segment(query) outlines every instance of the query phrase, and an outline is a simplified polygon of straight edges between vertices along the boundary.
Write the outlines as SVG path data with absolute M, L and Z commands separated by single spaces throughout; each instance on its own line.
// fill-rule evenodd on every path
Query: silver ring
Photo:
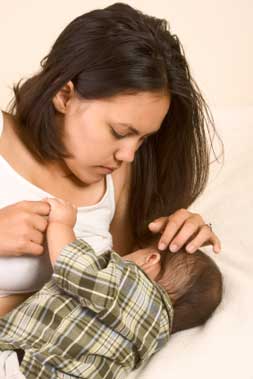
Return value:
M 212 228 L 212 224 L 211 223 L 207 223 L 203 225 L 207 225 L 211 230 L 212 231 L 213 231 Z

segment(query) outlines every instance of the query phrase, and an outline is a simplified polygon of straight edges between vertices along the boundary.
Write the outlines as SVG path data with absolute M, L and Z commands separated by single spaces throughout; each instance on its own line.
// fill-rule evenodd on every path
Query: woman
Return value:
M 221 247 L 219 239 L 201 217 L 186 210 L 204 189 L 207 182 L 209 167 L 209 154 L 205 128 L 209 124 L 214 128 L 207 106 L 197 86 L 191 77 L 182 47 L 176 35 L 171 35 L 166 21 L 145 15 L 125 4 L 117 3 L 106 8 L 86 13 L 72 21 L 57 39 L 50 52 L 41 62 L 41 71 L 23 83 L 19 82 L 14 88 L 15 95 L 8 113 L 3 113 L 0 146 L 1 197 L 0 204 L 0 311 L 2 316 L 16 307 L 46 282 L 52 273 L 46 247 L 45 234 L 50 205 L 42 199 L 49 195 L 71 201 L 78 207 L 78 216 L 75 231 L 78 238 L 84 238 L 100 253 L 113 244 L 114 249 L 123 256 L 133 250 L 135 246 L 144 247 L 154 234 L 161 232 L 159 249 L 163 250 L 169 245 L 171 251 L 177 251 L 184 245 L 189 252 L 193 252 L 203 245 L 212 244 L 215 252 L 219 252 Z

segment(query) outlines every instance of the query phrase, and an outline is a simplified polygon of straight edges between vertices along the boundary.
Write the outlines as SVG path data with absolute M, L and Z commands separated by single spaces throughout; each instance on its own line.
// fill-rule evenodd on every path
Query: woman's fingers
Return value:
M 201 229 L 197 235 L 186 247 L 186 251 L 190 253 L 194 253 L 197 250 L 202 246 L 211 245 L 213 245 L 213 251 L 216 253 L 220 253 L 221 249 L 221 243 L 218 237 L 213 233 L 208 225 L 202 225 Z
M 202 246 L 211 244 L 215 253 L 221 252 L 221 244 L 216 234 L 212 232 L 211 228 L 207 225 L 199 214 L 192 213 L 184 209 L 180 209 L 168 217 L 162 217 L 149 224 L 149 227 L 152 232 L 162 234 L 158 244 L 159 250 L 165 250 L 169 245 L 169 249 L 173 252 L 178 251 L 187 244 L 186 251 L 193 253 Z
M 40 232 L 44 232 L 46 229 L 48 225 L 48 221 L 46 215 L 45 217 L 33 214 L 31 220 L 31 224 L 34 229 Z
M 35 243 L 41 245 L 43 244 L 44 239 L 44 235 L 43 233 L 38 231 L 34 229 L 33 230 L 30 235 L 30 240 Z
M 17 204 L 18 206 L 24 210 L 29 212 L 30 213 L 38 214 L 42 216 L 48 216 L 50 211 L 50 205 L 45 201 L 29 201 L 25 200 L 18 203 Z
M 18 243 L 18 246 L 16 246 L 15 251 L 12 255 L 17 256 L 31 255 L 35 255 L 35 256 L 43 254 L 44 250 L 44 246 L 41 244 L 36 243 L 30 240 L 30 241 L 25 240 Z
M 199 223 L 199 219 L 198 215 L 192 214 L 188 211 L 184 209 L 180 209 L 170 216 L 158 219 L 159 228 L 160 229 L 156 228 L 156 232 L 163 230 L 162 231 L 162 235 L 159 242 L 158 247 L 161 250 L 165 250 L 170 243 L 170 251 L 177 251 L 184 245 L 191 235 L 197 231 Z
M 169 247 L 170 251 L 175 252 L 179 250 L 186 244 L 188 240 L 194 236 L 195 236 L 198 231 L 199 227 L 197 223 L 194 223 L 194 221 L 189 221 L 187 220 L 180 229 L 175 237 L 170 243 Z
M 149 225 L 149 229 L 154 233 L 161 233 L 162 235 L 160 242 L 164 242 L 167 245 L 181 226 L 182 226 L 184 222 L 189 216 L 185 213 L 180 211 L 178 211 L 174 214 L 168 217 L 161 217 L 155 220 L 151 223 Z

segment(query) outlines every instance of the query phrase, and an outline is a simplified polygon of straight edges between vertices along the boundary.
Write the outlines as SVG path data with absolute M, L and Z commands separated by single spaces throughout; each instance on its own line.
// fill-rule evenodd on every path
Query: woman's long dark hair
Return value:
M 61 135 L 55 124 L 55 109 L 51 100 L 70 79 L 73 83 L 80 98 L 91 99 L 100 99 L 124 93 L 135 93 L 146 91 L 157 93 L 166 91 L 171 97 L 171 105 L 158 133 L 149 137 L 136 153 L 133 165 L 130 198 L 130 207 L 132 227 L 136 243 L 142 246 L 152 237 L 147 227 L 148 223 L 157 217 L 171 214 L 178 209 L 189 207 L 206 186 L 209 172 L 209 147 L 207 139 L 207 131 L 210 137 L 209 124 L 215 130 L 212 117 L 208 107 L 190 73 L 181 43 L 176 35 L 171 34 L 166 20 L 148 16 L 126 4 L 116 3 L 105 8 L 92 11 L 74 19 L 59 36 L 48 55 L 41 62 L 41 70 L 21 85 L 21 81 L 13 87 L 15 96 L 9 106 L 9 110 L 16 119 L 20 138 L 36 159 L 42 162 L 61 159 L 69 155 L 62 142 Z

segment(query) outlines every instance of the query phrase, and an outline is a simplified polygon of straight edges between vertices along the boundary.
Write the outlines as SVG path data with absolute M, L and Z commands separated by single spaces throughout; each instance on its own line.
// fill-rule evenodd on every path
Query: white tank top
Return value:
M 46 250 L 43 255 L 39 256 L 26 255 L 18 257 L 1 257 L 0 251 L 0 297 L 16 293 L 21 293 L 37 291 L 49 280 L 52 274 L 52 269 L 48 253 Z M 115 212 L 115 204 L 113 180 L 111 174 L 106 175 L 106 190 L 102 199 L 96 205 L 78 207 L 77 220 L 74 230 L 77 238 L 81 238 L 88 242 L 94 249 L 97 254 L 101 254 L 108 249 L 112 249 L 112 237 L 109 231 L 109 227 Z M 34 185 L 16 172 L 0 154 L 0 209 L 11 204 L 24 200 L 37 201 L 45 197 L 55 197 Z M 0 138 L 3 130 L 3 115 L 0 110 Z

